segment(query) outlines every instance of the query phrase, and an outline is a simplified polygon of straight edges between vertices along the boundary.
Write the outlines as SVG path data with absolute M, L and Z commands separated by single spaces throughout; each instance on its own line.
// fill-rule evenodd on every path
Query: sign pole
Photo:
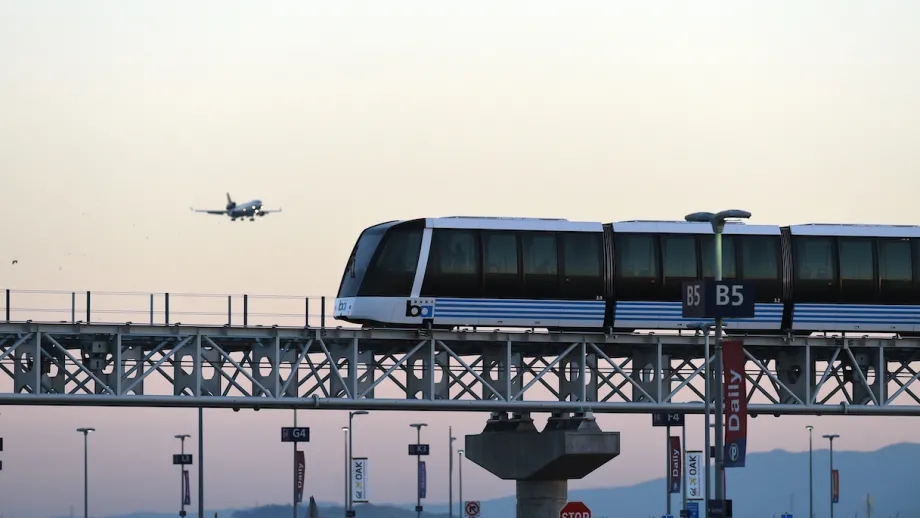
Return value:
M 681 474 L 681 484 L 682 504 L 681 509 L 686 512 L 687 509 L 687 480 L 686 473 L 687 469 L 686 465 L 686 451 L 687 447 L 686 438 L 686 426 L 682 426 L 681 431 L 682 437 L 680 458 L 682 459 Z
M 298 472 L 297 449 L 297 442 L 293 442 L 293 447 L 293 494 L 293 507 L 292 505 L 293 518 L 297 518 L 298 503 L 297 500 Z M 294 408 L 293 426 L 297 428 L 297 409 Z
M 714 348 L 716 367 L 715 386 L 715 499 L 719 504 L 720 509 L 724 509 L 724 472 L 723 417 L 722 350 L 723 318 L 753 318 L 755 312 L 753 287 L 744 283 L 730 287 L 723 280 L 722 235 L 728 218 L 747 219 L 751 218 L 751 212 L 733 209 L 716 213 L 700 212 L 686 215 L 685 220 L 689 222 L 710 223 L 714 236 L 714 280 L 703 290 L 707 296 L 703 308 L 699 308 L 701 301 L 699 295 L 700 283 L 695 290 L 685 288 L 683 307 L 684 318 L 688 317 L 693 305 L 704 311 L 704 318 L 715 317 L 715 339 Z
M 666 515 L 671 516 L 671 452 L 670 429 L 670 424 L 666 428 L 666 474 L 665 478 L 666 486 Z

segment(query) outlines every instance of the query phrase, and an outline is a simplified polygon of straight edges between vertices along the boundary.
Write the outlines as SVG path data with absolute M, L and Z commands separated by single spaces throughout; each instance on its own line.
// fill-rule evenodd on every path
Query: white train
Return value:
M 336 300 L 335 318 L 370 327 L 414 327 L 451 328 L 461 326 L 548 328 L 552 330 L 585 330 L 686 329 L 702 322 L 681 317 L 681 282 L 712 277 L 713 232 L 709 224 L 659 221 L 631 221 L 608 224 L 550 219 L 444 217 L 382 223 L 363 230 L 347 263 Z M 874 332 L 920 335 L 920 226 L 806 224 L 786 227 L 727 223 L 723 239 L 724 278 L 747 280 L 755 285 L 756 317 L 726 321 L 727 328 L 761 333 Z

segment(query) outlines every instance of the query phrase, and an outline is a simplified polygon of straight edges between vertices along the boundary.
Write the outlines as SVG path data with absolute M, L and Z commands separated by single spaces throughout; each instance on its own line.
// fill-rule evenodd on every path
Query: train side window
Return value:
M 564 298 L 575 300 L 594 300 L 598 297 L 603 296 L 604 283 L 603 274 L 603 254 L 602 233 L 588 232 L 568 232 L 559 234 L 562 248 L 563 289 L 562 294 Z
M 912 282 L 913 278 L 911 257 L 912 253 L 910 241 L 906 240 L 890 239 L 881 239 L 878 241 L 879 269 L 879 277 L 881 282 Z
M 723 234 L 722 239 L 722 259 L 723 279 L 733 279 L 737 278 L 737 271 L 735 249 L 735 237 Z M 703 277 L 711 279 L 715 277 L 714 252 L 714 235 L 703 235 L 700 240 Z
M 524 232 L 522 236 L 523 280 L 524 295 L 529 298 L 549 298 L 558 297 L 559 293 L 558 272 L 558 263 L 556 235 L 552 232 Z
M 659 275 L 655 235 L 637 234 L 619 234 L 615 247 L 616 253 L 617 275 L 624 278 L 657 279 Z
M 852 238 L 839 238 L 838 251 L 839 251 L 840 277 L 842 281 L 874 281 L 873 254 L 873 250 L 872 241 L 868 239 Z
M 528 233 L 523 236 L 523 266 L 525 275 L 557 275 L 558 270 L 557 265 L 557 258 L 556 241 L 554 233 L 538 233 Z
M 518 271 L 517 238 L 514 233 L 508 232 L 483 232 L 483 270 L 486 275 L 517 275 Z
M 696 242 L 695 236 L 691 235 L 672 235 L 662 237 L 663 274 L 666 284 L 669 278 L 678 279 L 693 279 L 697 278 L 697 265 Z
M 772 236 L 740 236 L 742 275 L 745 280 L 780 280 L 779 256 L 778 252 L 779 238 Z
M 450 229 L 433 229 L 429 261 L 420 295 L 427 297 L 476 297 L 481 294 L 480 257 L 478 232 L 474 230 Z
M 440 261 L 440 273 L 444 275 L 469 275 L 478 273 L 478 246 L 475 233 L 471 231 L 450 229 L 445 229 L 436 241 L 438 254 Z
M 568 277 L 600 277 L 602 273 L 602 245 L 601 240 L 602 234 L 590 232 L 570 232 L 561 235 L 564 261 L 564 275 Z
M 836 270 L 834 258 L 834 247 L 833 238 L 827 237 L 799 237 L 794 244 L 795 270 L 797 279 L 805 281 L 833 281 L 836 277 Z

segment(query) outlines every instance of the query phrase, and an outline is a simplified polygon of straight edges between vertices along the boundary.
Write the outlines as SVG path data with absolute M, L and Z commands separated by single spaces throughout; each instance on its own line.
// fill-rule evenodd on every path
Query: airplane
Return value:
M 233 201 L 229 193 L 226 193 L 228 203 L 224 210 L 200 210 L 189 207 L 194 212 L 205 213 L 215 215 L 227 215 L 234 221 L 248 217 L 250 221 L 254 221 L 256 216 L 263 217 L 267 214 L 275 212 L 282 212 L 281 208 L 274 210 L 262 210 L 262 200 L 255 199 L 244 203 L 238 204 Z

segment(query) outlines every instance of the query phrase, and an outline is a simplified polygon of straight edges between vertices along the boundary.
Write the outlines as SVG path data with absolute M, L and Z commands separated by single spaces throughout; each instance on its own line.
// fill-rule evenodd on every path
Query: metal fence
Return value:
M 4 289 L 0 318 L 7 322 L 87 323 L 171 325 L 211 325 L 305 327 L 352 327 L 352 325 L 332 318 L 334 299 L 323 296 L 304 296 L 249 294 L 150 293 L 136 292 L 37 290 Z

